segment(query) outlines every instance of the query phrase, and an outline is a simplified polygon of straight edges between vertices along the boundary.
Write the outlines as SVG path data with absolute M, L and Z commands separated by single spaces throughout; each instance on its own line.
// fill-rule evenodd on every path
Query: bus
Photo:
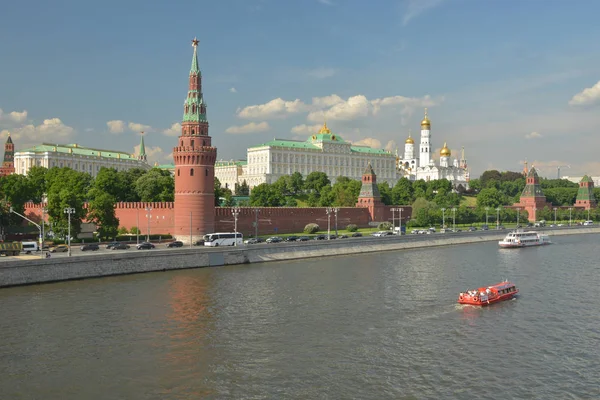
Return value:
M 239 246 L 243 245 L 243 237 L 242 233 L 228 232 L 230 233 L 216 233 L 208 234 L 204 236 L 204 245 L 213 247 L 222 246 L 233 246 L 237 244 Z
M 40 250 L 38 243 L 33 241 L 27 242 L 23 241 L 25 242 L 22 242 L 22 251 L 26 253 L 27 254 L 32 254 L 30 253 L 34 251 L 36 252 Z

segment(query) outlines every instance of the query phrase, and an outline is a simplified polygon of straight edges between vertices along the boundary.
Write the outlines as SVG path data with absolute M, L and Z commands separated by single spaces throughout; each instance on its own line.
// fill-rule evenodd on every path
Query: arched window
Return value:
M 180 171 L 181 170 L 177 169 L 177 176 L 180 176 Z
M 194 147 L 194 140 L 191 140 L 191 147 Z
M 180 144 L 180 146 L 183 147 L 183 142 L 181 139 Z
M 195 135 L 195 131 L 196 130 L 192 129 L 191 134 L 193 137 Z
M 203 139 L 202 145 L 205 146 L 205 141 Z
M 194 169 L 192 169 L 194 168 L 190 169 L 190 176 L 194 176 Z
M 208 176 L 208 169 L 209 168 L 205 169 L 205 176 Z

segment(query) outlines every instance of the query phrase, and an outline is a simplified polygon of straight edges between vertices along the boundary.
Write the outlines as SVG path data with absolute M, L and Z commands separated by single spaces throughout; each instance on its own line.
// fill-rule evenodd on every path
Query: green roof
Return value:
M 160 165 L 156 164 L 155 163 L 154 168 L 157 168 L 165 170 L 172 170 L 176 167 L 175 166 L 174 164 L 162 164 Z
M 299 148 L 315 150 L 320 150 L 320 148 L 316 146 L 311 143 L 304 141 L 299 141 L 279 139 L 274 139 L 274 140 L 258 145 L 249 147 L 251 148 L 268 147 L 276 147 L 295 148 Z
M 594 183 L 593 182 L 593 180 L 588 176 L 586 175 L 585 174 L 583 178 L 582 178 L 580 182 Z
M 41 153 L 52 152 L 72 154 L 86 156 L 91 156 L 109 158 L 128 160 L 138 160 L 133 154 L 112 150 L 89 148 L 81 146 L 77 144 L 54 144 L 44 143 L 40 145 L 17 151 L 22 153 L 26 152 Z
M 351 149 L 352 152 L 362 153 L 373 154 L 391 154 L 391 153 L 383 149 L 376 149 L 366 146 L 352 146 Z
M 219 160 L 221 161 L 217 161 L 215 164 L 216 167 L 233 166 L 233 165 L 242 166 L 247 165 L 247 161 L 245 160 L 235 160 L 227 161 Z

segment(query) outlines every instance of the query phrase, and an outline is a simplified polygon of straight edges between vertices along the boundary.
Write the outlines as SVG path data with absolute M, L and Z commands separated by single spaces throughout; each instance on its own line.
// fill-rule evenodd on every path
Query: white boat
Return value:
M 530 231 L 516 230 L 509 233 L 503 240 L 499 241 L 499 246 L 503 248 L 517 248 L 535 246 L 547 245 L 552 243 L 549 236 L 535 231 Z

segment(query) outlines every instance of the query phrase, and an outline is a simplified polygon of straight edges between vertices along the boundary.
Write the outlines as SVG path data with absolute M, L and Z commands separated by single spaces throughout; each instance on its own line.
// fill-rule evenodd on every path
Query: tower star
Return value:
M 197 40 L 196 36 L 192 41 L 192 43 L 193 47 L 197 47 L 199 42 L 199 40 Z

